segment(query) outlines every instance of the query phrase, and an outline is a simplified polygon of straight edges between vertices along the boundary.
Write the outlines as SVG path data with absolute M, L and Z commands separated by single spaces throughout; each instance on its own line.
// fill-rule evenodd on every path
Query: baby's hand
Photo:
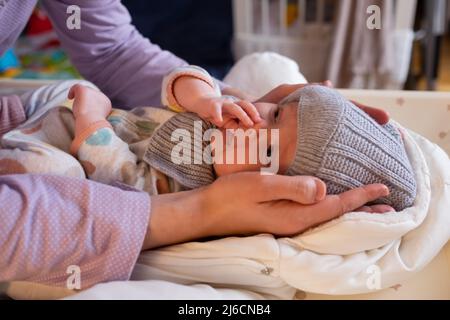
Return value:
M 202 96 L 197 101 L 194 106 L 190 111 L 197 113 L 201 118 L 210 122 L 219 127 L 230 128 L 247 127 L 251 127 L 262 120 L 256 108 L 252 103 L 243 100 L 237 101 L 230 97 L 222 96 L 224 97 L 212 96 Z
M 75 84 L 77 85 L 72 86 L 68 94 L 68 99 L 74 99 L 72 111 L 74 115 L 75 119 L 88 117 L 92 119 L 92 121 L 102 120 L 106 118 L 110 113 L 112 108 L 111 102 L 109 98 L 101 92 L 97 90 L 80 84 Z

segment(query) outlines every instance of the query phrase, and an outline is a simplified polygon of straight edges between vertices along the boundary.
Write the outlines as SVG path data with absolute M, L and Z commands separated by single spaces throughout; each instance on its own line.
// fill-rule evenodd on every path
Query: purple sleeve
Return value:
M 137 106 L 157 106 L 161 104 L 160 94 L 163 77 L 173 69 L 187 64 L 183 60 L 153 44 L 141 35 L 131 23 L 131 18 L 128 11 L 119 0 L 80 0 L 75 2 L 81 12 L 81 29 L 70 30 L 65 23 L 70 15 L 67 12 L 68 6 L 75 3 L 70 0 L 45 0 L 41 3 L 52 21 L 58 36 L 64 48 L 79 71 L 86 79 L 94 83 L 106 94 L 111 98 L 116 106 L 130 109 Z
M 14 95 L 10 96 L 0 97 L 0 136 L 13 129 L 19 125 L 26 120 L 26 115 L 24 109 L 20 100 L 18 96 Z
M 81 287 L 84 289 L 101 282 L 129 279 L 131 273 L 141 249 L 146 232 L 150 214 L 150 197 L 145 193 L 111 187 L 86 180 L 44 175 L 9 175 L 0 177 L 0 282 L 16 280 L 36 282 L 49 285 L 65 287 L 68 276 L 67 271 L 70 266 L 76 266 L 80 268 Z

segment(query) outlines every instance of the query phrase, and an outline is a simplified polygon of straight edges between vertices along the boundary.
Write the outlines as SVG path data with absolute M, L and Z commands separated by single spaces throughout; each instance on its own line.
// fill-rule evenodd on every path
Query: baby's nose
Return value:
M 268 120 L 270 116 L 270 112 L 272 107 L 274 107 L 270 104 L 264 103 L 255 103 L 255 106 L 259 114 L 262 121 L 256 124 L 256 126 L 267 126 Z

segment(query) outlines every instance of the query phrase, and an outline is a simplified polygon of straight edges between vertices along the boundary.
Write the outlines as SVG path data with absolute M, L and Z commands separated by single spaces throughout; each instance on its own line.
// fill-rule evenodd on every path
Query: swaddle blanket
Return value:
M 421 270 L 435 257 L 450 238 L 450 160 L 445 152 L 422 137 L 412 132 L 405 132 L 405 145 L 417 178 L 418 194 L 413 206 L 401 212 L 379 215 L 364 213 L 350 213 L 293 238 L 276 239 L 270 235 L 263 235 L 247 238 L 230 238 L 207 242 L 189 243 L 143 253 L 138 261 L 132 277 L 133 281 L 153 279 L 170 281 L 182 284 L 204 283 L 230 288 L 239 288 L 253 291 L 270 297 L 287 298 L 297 289 L 309 292 L 338 295 L 365 293 L 392 286 Z

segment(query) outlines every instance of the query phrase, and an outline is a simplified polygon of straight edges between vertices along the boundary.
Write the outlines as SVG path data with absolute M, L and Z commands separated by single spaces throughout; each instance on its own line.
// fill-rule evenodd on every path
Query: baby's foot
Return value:
M 75 120 L 75 136 L 77 137 L 94 123 L 106 120 L 106 117 L 110 114 L 112 107 L 109 98 L 101 92 L 95 89 L 83 85 L 77 84 L 70 89 L 68 96 L 69 99 L 74 99 L 72 110 Z
M 100 119 L 104 119 L 110 114 L 112 106 L 111 107 L 111 102 L 108 97 L 101 92 L 97 90 L 80 84 L 75 84 L 70 90 L 68 96 L 69 99 L 74 99 L 73 108 L 73 113 L 75 118 L 86 117 L 90 117 Z

